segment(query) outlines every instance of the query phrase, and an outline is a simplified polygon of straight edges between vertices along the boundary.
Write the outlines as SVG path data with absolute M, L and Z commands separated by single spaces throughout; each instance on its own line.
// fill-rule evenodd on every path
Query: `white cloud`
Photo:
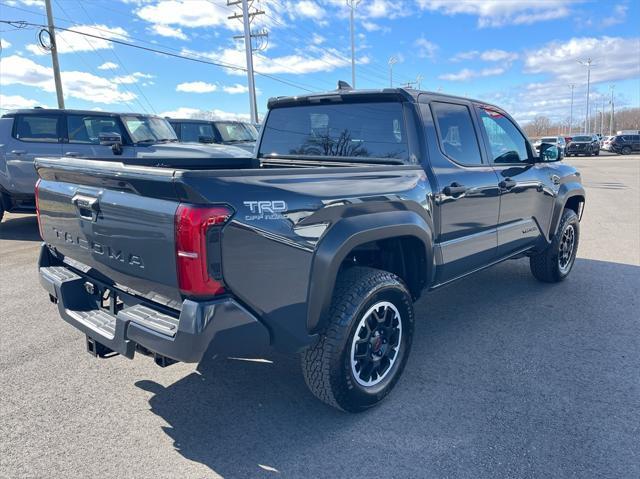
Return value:
M 293 7 L 298 15 L 315 19 L 323 19 L 326 13 L 325 10 L 321 8 L 318 4 L 313 1 L 309 0 L 303 0 L 296 3 Z
M 120 91 L 118 85 L 111 80 L 88 73 L 79 71 L 62 71 L 61 75 L 64 93 L 66 97 L 81 99 L 89 102 L 109 104 L 129 101 L 137 98 L 133 93 Z M 16 55 L 0 59 L 0 70 L 3 74 L 0 78 L 0 85 L 20 84 L 34 87 L 47 92 L 55 92 L 52 69 L 39 64 L 32 60 Z
M 232 113 L 217 109 L 209 110 L 205 110 L 189 107 L 180 107 L 174 110 L 162 112 L 159 116 L 174 118 L 201 119 L 224 120 L 233 120 L 250 121 L 250 115 L 246 113 Z
M 359 17 L 370 18 L 376 18 L 393 19 L 402 16 L 406 16 L 410 14 L 410 9 L 403 4 L 405 2 L 400 2 L 389 0 L 374 0 L 361 4 L 358 9 L 358 13 Z
M 229 94 L 237 94 L 248 93 L 248 87 L 244 85 L 237 83 L 236 84 L 229 86 L 225 86 L 223 87 L 223 91 Z
M 153 75 L 147 74 L 140 72 L 134 72 L 133 74 L 115 77 L 110 80 L 116 84 L 131 84 L 138 83 L 142 79 L 150 79 L 155 77 Z
M 481 51 L 475 50 L 467 51 L 456 54 L 450 61 L 457 62 L 467 60 L 479 59 L 483 61 L 492 62 L 501 62 L 510 63 L 517 59 L 519 55 L 516 53 L 498 49 L 493 49 L 480 52 Z
M 55 34 L 58 48 L 60 54 L 113 48 L 113 44 L 107 40 L 93 38 L 77 33 L 66 31 L 61 31 Z M 113 28 L 100 24 L 94 25 L 76 25 L 68 28 L 76 31 L 104 37 L 110 39 L 128 40 L 128 34 L 123 28 L 117 27 Z M 42 49 L 40 45 L 36 44 L 28 44 L 25 49 L 36 55 L 49 55 L 49 52 Z
M 313 33 L 311 40 L 311 44 L 312 43 L 315 45 L 319 45 L 325 42 L 326 38 L 323 36 L 316 33 Z
M 431 59 L 434 58 L 435 54 L 439 47 L 434 43 L 422 37 L 415 41 L 414 45 L 417 49 L 417 53 L 418 57 L 423 58 L 427 58 Z
M 13 45 L 9 41 L 3 38 L 0 38 L 0 44 L 2 47 L 2 49 L 6 49 L 11 47 Z
M 188 38 L 180 28 L 175 28 L 167 25 L 159 24 L 155 24 L 150 27 L 151 32 L 161 36 L 180 39 L 183 40 L 187 40 Z
M 28 108 L 33 108 L 37 106 L 46 107 L 46 105 L 43 105 L 39 100 L 28 99 L 18 95 L 6 95 L 0 94 L 0 110 L 10 110 Z
M 465 68 L 456 73 L 452 73 L 440 75 L 438 78 L 442 80 L 451 81 L 465 81 L 469 80 L 473 78 L 482 77 L 495 76 L 503 74 L 506 70 L 500 67 L 494 68 L 487 68 L 479 70 L 473 70 Z
M 618 4 L 613 8 L 612 15 L 608 16 L 601 20 L 600 25 L 604 27 L 609 27 L 618 24 L 623 23 L 627 19 L 627 15 L 628 5 L 624 4 Z
M 201 81 L 196 81 L 194 82 L 187 82 L 181 83 L 176 86 L 176 91 L 180 92 L 195 93 L 208 93 L 216 91 L 218 87 L 214 84 L 208 83 Z
M 592 37 L 573 38 L 566 42 L 551 42 L 539 49 L 527 51 L 524 58 L 525 72 L 537 74 L 544 73 L 566 82 L 584 82 L 586 75 L 586 68 L 577 62 L 583 60 L 589 57 L 594 58 L 591 70 L 591 83 L 620 80 L 640 77 L 640 61 L 638 55 L 640 48 L 640 38 L 627 38 L 603 36 L 598 38 Z
M 418 5 L 422 10 L 436 11 L 448 15 L 465 14 L 478 16 L 478 27 L 498 27 L 506 25 L 513 25 L 532 24 L 538 22 L 562 18 L 567 16 L 571 13 L 570 6 L 581 0 L 520 0 L 516 1 L 496 0 L 417 0 Z
M 116 68 L 118 68 L 118 64 L 111 62 L 106 62 L 97 67 L 100 70 L 112 70 Z
M 485 51 L 480 54 L 480 59 L 485 61 L 498 62 L 512 62 L 518 58 L 518 54 L 516 53 L 498 49 L 494 49 Z
M 328 72 L 350 65 L 350 59 L 333 48 L 320 49 L 309 45 L 304 51 L 298 50 L 291 54 L 277 57 L 270 57 L 261 52 L 254 52 L 254 67 L 257 72 L 269 74 L 302 74 L 318 72 Z M 234 48 L 228 48 L 211 52 L 197 52 L 186 49 L 181 50 L 183 54 L 203 57 L 226 64 L 243 67 L 246 60 L 244 49 Z M 245 71 L 234 69 L 227 69 L 228 74 L 245 75 Z M 364 63 L 361 58 L 360 63 Z
M 166 26 L 173 25 L 177 25 L 187 27 L 202 27 L 235 26 L 235 29 L 240 29 L 242 25 L 238 21 L 231 23 L 227 18 L 230 14 L 229 9 L 221 3 L 217 4 L 204 0 L 162 0 L 157 3 L 143 6 L 135 12 L 140 18 L 152 23 Z

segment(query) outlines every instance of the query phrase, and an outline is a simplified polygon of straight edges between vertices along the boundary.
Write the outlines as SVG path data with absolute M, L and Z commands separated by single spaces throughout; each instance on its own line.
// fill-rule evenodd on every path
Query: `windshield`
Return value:
M 577 136 L 573 137 L 572 141 L 577 142 L 587 142 L 591 141 L 591 137 L 589 136 Z
M 379 102 L 377 103 L 350 103 L 307 105 L 276 108 L 271 111 L 263 127 L 264 131 L 260 148 L 259 157 L 274 156 L 362 158 L 391 159 L 407 161 L 409 156 L 402 103 L 394 102 Z
M 168 121 L 162 118 L 139 115 L 127 115 L 122 117 L 123 122 L 134 143 L 140 143 L 145 142 L 152 143 L 164 141 L 177 141 L 176 135 L 173 129 L 170 125 Z
M 240 122 L 233 122 L 217 121 L 215 124 L 221 136 L 222 142 L 233 142 L 256 141 L 257 137 L 257 132 L 254 126 L 252 125 Z

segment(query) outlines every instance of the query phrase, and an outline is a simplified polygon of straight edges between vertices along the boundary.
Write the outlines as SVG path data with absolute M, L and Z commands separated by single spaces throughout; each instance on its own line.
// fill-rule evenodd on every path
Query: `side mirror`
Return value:
M 200 143 L 215 143 L 215 139 L 213 137 L 207 136 L 200 136 L 199 135 L 198 140 Z
M 540 162 L 552 162 L 559 161 L 559 151 L 557 146 L 550 144 L 546 143 L 542 143 L 540 147 Z
M 115 132 L 111 132 L 109 133 L 100 133 L 98 137 L 100 145 L 105 146 L 111 146 L 114 155 L 121 155 L 123 151 L 122 148 L 122 138 L 120 134 Z

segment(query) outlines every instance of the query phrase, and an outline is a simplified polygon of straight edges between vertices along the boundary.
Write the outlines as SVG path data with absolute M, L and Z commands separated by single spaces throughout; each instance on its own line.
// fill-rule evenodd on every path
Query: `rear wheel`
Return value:
M 627 155 L 631 154 L 631 147 L 627 146 L 626 146 L 622 148 L 621 152 L 623 155 Z
M 0 200 L 0 222 L 2 221 L 4 214 L 4 208 L 1 199 Z
M 565 208 L 556 234 L 550 245 L 543 251 L 530 257 L 530 268 L 533 275 L 540 281 L 553 283 L 564 280 L 570 273 L 575 262 L 579 240 L 580 226 L 577 215 L 573 210 Z
M 404 283 L 392 273 L 371 268 L 353 267 L 343 272 L 337 281 L 329 314 L 329 324 L 321 334 L 318 343 L 304 351 L 302 355 L 302 367 L 305 380 L 312 393 L 325 403 L 348 412 L 360 412 L 378 404 L 395 386 L 406 364 L 412 341 L 414 321 L 412 299 Z

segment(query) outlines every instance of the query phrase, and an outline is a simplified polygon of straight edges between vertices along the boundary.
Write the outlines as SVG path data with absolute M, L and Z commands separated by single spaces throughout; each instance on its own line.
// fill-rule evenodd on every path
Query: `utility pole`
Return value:
M 603 135 L 604 133 L 604 120 L 606 101 L 606 97 L 603 97 L 602 104 L 601 117 L 600 134 Z
M 569 129 L 569 135 L 570 137 L 572 133 L 573 119 L 573 110 L 574 92 L 575 84 L 571 83 L 573 84 L 569 84 L 569 86 L 571 90 L 571 99 L 570 110 Z
M 390 78 L 390 87 L 393 88 L 393 65 L 397 63 L 399 59 L 395 56 L 391 56 L 388 61 Z
M 590 57 L 585 60 L 577 60 L 580 64 L 587 67 L 587 83 L 586 106 L 585 129 L 584 133 L 587 134 L 589 127 L 589 117 L 590 83 L 590 71 L 593 59 Z
M 48 23 L 48 30 L 51 44 L 50 49 L 52 56 L 52 61 L 58 106 L 59 109 L 65 109 L 63 92 L 58 58 L 57 45 L 55 37 L 55 28 L 54 24 L 51 4 L 51 0 L 45 0 L 46 11 Z
M 421 83 L 424 78 L 422 75 L 418 74 L 416 78 L 417 90 L 421 90 Z
M 245 47 L 248 83 L 250 110 L 251 123 L 258 123 L 257 103 L 255 85 L 253 65 L 253 53 L 252 38 L 259 37 L 267 37 L 268 33 L 264 31 L 254 34 L 251 33 L 251 23 L 254 17 L 265 13 L 264 11 L 255 9 L 251 12 L 248 0 L 227 0 L 227 6 L 241 5 L 242 10 L 242 14 L 235 14 L 227 18 L 232 19 L 242 19 L 243 23 L 244 31 L 243 35 L 234 36 L 235 39 L 244 39 Z
M 351 51 L 352 80 L 352 86 L 355 90 L 356 86 L 355 61 L 355 49 L 354 26 L 354 18 L 355 10 L 359 4 L 361 0 L 346 0 L 346 4 L 350 9 L 350 29 Z
M 613 137 L 614 125 L 614 93 L 615 85 L 610 85 L 611 96 L 610 101 L 611 108 L 610 111 L 610 116 L 609 135 Z

